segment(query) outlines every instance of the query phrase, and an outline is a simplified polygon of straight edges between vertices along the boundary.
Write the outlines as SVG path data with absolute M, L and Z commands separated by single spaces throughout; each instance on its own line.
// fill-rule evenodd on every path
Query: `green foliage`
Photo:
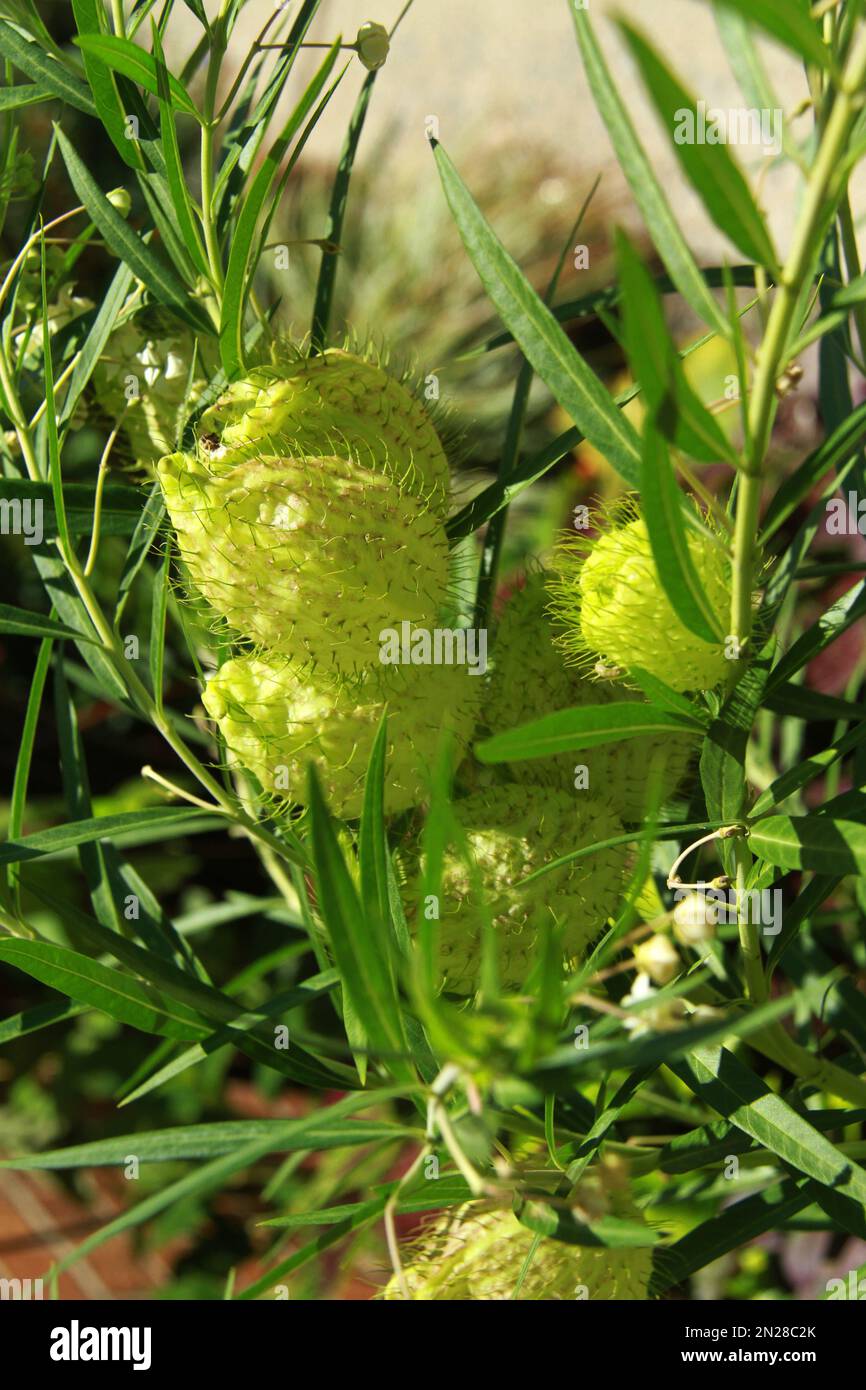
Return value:
M 536 287 L 467 172 L 434 140 L 430 174 L 497 322 L 464 324 L 450 357 L 515 367 L 495 410 L 497 468 L 484 485 L 452 488 L 447 518 L 440 472 L 473 477 L 490 459 L 460 455 L 427 395 L 334 336 L 348 244 L 373 212 L 351 189 L 377 79 L 352 44 L 314 31 L 319 0 L 272 13 L 229 84 L 226 59 L 241 4 L 184 3 L 198 37 L 184 62 L 166 36 L 171 7 L 72 1 L 76 40 L 62 48 L 28 4 L 0 20 L 5 87 L 0 94 L 0 501 L 13 581 L 0 626 L 21 691 L 0 866 L 0 966 L 15 995 L 0 1028 L 22 1109 L 44 1107 L 30 1128 L 0 1109 L 1 1167 L 56 1171 L 143 1164 L 142 1193 L 65 1255 L 60 1270 L 122 1233 L 201 1238 L 219 1193 L 252 1194 L 242 1244 L 221 1250 L 218 1277 L 200 1267 L 208 1298 L 249 1254 L 258 1260 L 236 1297 L 265 1299 L 284 1278 L 310 1296 L 331 1297 L 330 1248 L 394 1256 L 394 1218 L 438 1211 L 434 1232 L 469 1231 L 466 1264 L 432 1237 L 389 1285 L 389 1296 L 533 1297 L 592 1268 L 602 1295 L 697 1297 L 710 1265 L 773 1230 L 784 1240 L 804 1214 L 830 1241 L 864 1237 L 866 755 L 862 639 L 866 594 L 858 539 L 866 412 L 851 384 L 866 351 L 866 292 L 846 183 L 862 153 L 866 26 L 860 8 L 780 0 L 720 0 L 720 28 L 747 101 L 772 98 L 755 41 L 770 36 L 806 62 L 813 135 L 804 143 L 787 124 L 778 154 L 803 180 L 789 236 L 773 241 L 756 183 L 722 143 L 677 141 L 673 127 L 697 102 L 645 37 L 621 26 L 653 105 L 702 207 L 746 263 L 699 268 L 584 8 L 571 1 L 578 57 L 650 239 L 640 245 L 618 232 L 606 283 L 560 296 L 564 253 Z M 316 282 L 290 306 L 299 342 L 280 342 L 265 252 L 338 84 L 354 84 L 354 105 L 313 248 Z M 406 721 L 411 681 L 372 675 L 379 625 L 419 616 L 465 637 L 472 616 L 489 625 L 491 674 L 466 675 L 466 707 L 430 677 L 422 721 Z M 496 671 L 499 581 L 533 548 L 546 552 L 530 626 Z M 825 438 L 795 450 L 777 424 L 811 350 Z M 582 806 L 581 753 L 598 748 L 640 772 L 641 800 L 617 806 L 614 775 Z M 275 655 L 290 661 L 299 692 L 323 691 L 291 729 L 288 698 L 261 677 Z M 639 530 L 617 550 L 617 506 L 554 547 L 563 518 L 614 500 Z M 630 379 L 607 380 L 579 331 L 592 318 Z M 171 469 L 206 500 L 166 512 L 158 480 Z M 724 398 L 699 376 L 705 349 L 728 365 Z M 216 697 L 241 669 L 240 718 L 228 723 Z M 389 497 L 385 545 L 361 504 L 375 493 Z M 848 529 L 829 550 L 828 502 L 849 506 Z M 159 377 L 171 382 L 169 419 L 145 410 Z M 305 43 L 325 51 L 303 87 L 295 69 Z M 306 396 L 294 415 L 293 372 L 329 388 Z M 559 413 L 528 439 L 532 400 Z M 790 1296 L 769 1279 L 748 1284 L 747 1297 Z M 345 709 L 363 710 L 362 725 L 331 738 Z M 497 1262 L 489 1236 L 501 1229 L 514 1256 Z M 345 626 L 353 660 L 341 668 L 335 640 Z M 285 749 L 299 778 L 279 796 Z M 545 784 L 544 760 L 555 758 L 566 782 Z M 409 742 L 413 777 L 393 795 Z M 567 246 L 592 207 L 597 184 L 587 192 Z M 312 636 L 301 653 L 285 614 Z M 710 331 L 682 343 L 685 318 Z M 331 771 L 352 781 L 340 805 Z M 255 757 L 234 726 L 256 731 Z M 222 437 L 227 410 L 243 437 Z M 424 526 L 436 553 L 418 558 Z

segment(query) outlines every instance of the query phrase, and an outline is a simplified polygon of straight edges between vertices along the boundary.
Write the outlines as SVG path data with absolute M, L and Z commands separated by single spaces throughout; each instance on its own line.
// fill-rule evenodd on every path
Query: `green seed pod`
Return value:
M 497 630 L 484 717 L 492 735 L 511 729 L 562 709 L 638 698 L 624 688 L 590 680 L 573 666 L 567 666 L 555 639 L 561 632 L 548 615 L 547 574 L 535 573 L 509 598 Z M 642 736 L 613 744 L 509 764 L 509 773 L 516 781 L 559 788 L 579 796 L 586 791 L 606 797 L 624 822 L 640 821 L 647 812 L 651 776 L 659 776 L 661 801 L 670 798 L 684 777 L 697 745 L 693 738 L 675 735 L 670 737 Z
M 482 1212 L 466 1207 L 440 1217 L 426 1227 L 415 1244 L 403 1273 L 411 1297 L 420 1301 L 505 1301 L 514 1297 L 524 1265 L 536 1239 L 535 1232 L 520 1223 L 512 1211 L 497 1210 Z M 588 1301 L 647 1300 L 653 1253 L 649 1247 L 617 1248 L 575 1245 L 543 1237 L 529 1263 L 520 1288 L 519 1299 L 533 1301 Z M 642 1218 L 635 1205 L 621 1198 L 614 1208 L 617 1215 L 639 1223 Z M 403 1296 L 395 1274 L 380 1295 L 387 1300 L 400 1300 Z
M 362 64 L 370 71 L 374 71 L 383 66 L 388 56 L 390 44 L 388 32 L 383 25 L 372 21 L 367 21 L 360 26 L 356 37 L 355 46 Z
M 197 342 L 190 331 L 161 310 L 150 310 L 122 324 L 112 335 L 93 373 L 92 386 L 96 400 L 111 424 L 119 423 L 138 467 L 152 468 L 160 457 L 174 448 L 182 415 L 192 412 L 206 385 L 205 373 L 216 368 L 216 349 L 200 337 Z M 190 384 L 194 353 L 198 369 Z
M 350 675 L 377 664 L 380 632 L 404 620 L 433 627 L 448 585 L 448 544 L 441 521 L 416 498 L 403 494 L 392 478 L 340 458 L 270 456 L 244 462 L 224 475 L 214 476 L 192 456 L 176 453 L 162 459 L 157 470 L 167 507 L 191 581 L 210 605 L 239 635 L 302 662 L 312 660 Z
M 365 467 L 384 471 L 399 481 L 402 490 L 428 501 L 433 508 L 443 512 L 448 492 L 449 466 L 439 438 L 424 407 L 402 385 L 378 365 L 345 351 L 330 349 L 322 354 L 253 368 L 245 378 L 233 384 L 201 418 L 200 450 L 212 469 L 219 470 L 250 454 L 250 446 L 278 436 L 294 455 L 349 455 Z
M 387 700 L 388 710 L 388 743 L 385 778 L 385 808 L 390 815 L 412 808 L 427 796 L 429 765 L 435 760 L 442 733 L 450 730 L 463 752 L 473 731 L 481 696 L 481 681 L 469 675 L 465 667 L 381 667 L 357 681 L 329 681 L 276 657 L 245 655 L 227 661 L 209 680 L 201 698 L 209 715 L 217 721 L 227 745 L 239 762 L 256 776 L 264 790 L 283 800 L 304 803 L 307 790 L 307 765 L 311 760 L 317 766 L 331 810 L 349 820 L 361 813 L 367 764 Z
M 521 881 L 535 870 L 577 848 L 622 834 L 621 822 L 605 801 L 527 785 L 505 784 L 454 802 L 454 813 L 464 831 L 473 869 L 455 849 L 448 854 L 444 868 L 441 903 L 438 907 L 440 954 L 446 988 L 456 993 L 472 993 L 477 982 L 485 913 L 475 888 L 478 883 L 498 937 L 500 982 L 507 988 L 520 988 L 531 968 L 540 932 L 548 924 L 559 927 L 562 952 L 568 962 L 579 959 L 615 909 L 624 882 L 627 853 L 625 845 L 602 850 L 580 861 L 569 863 L 526 885 Z
M 571 658 L 588 667 L 601 663 L 627 674 L 633 667 L 643 668 L 678 691 L 708 690 L 723 682 L 730 670 L 723 642 L 709 644 L 687 629 L 676 614 L 660 582 L 645 521 L 630 506 L 594 541 L 571 537 L 560 547 L 557 566 L 559 580 L 551 586 L 554 614 L 563 629 L 560 645 Z M 687 547 L 721 631 L 727 631 L 731 592 L 730 564 L 724 552 L 710 537 L 688 530 Z

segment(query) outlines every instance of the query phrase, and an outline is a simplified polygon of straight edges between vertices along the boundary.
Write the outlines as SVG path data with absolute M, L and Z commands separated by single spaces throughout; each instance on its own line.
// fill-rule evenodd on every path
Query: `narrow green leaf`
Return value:
M 588 12 L 580 0 L 571 0 L 572 16 L 588 82 L 620 165 L 655 245 L 675 285 L 697 316 L 726 338 L 730 337 L 730 326 L 720 308 L 710 293 L 685 239 L 676 221 L 649 159 L 637 136 L 626 105 L 610 73 L 592 28 Z
M 75 1017 L 87 1011 L 87 1006 L 72 1000 L 61 1000 L 39 1005 L 3 1019 L 0 1023 L 0 1045 L 4 1045 L 30 1033 L 42 1030 Z
M 40 45 L 26 39 L 4 20 L 0 20 L 0 52 L 18 68 L 37 81 L 43 83 L 50 93 L 85 114 L 95 116 L 97 112 L 86 86 L 65 67 L 64 63 L 46 54 Z
M 170 98 L 170 84 L 157 26 L 152 20 L 152 40 L 158 86 L 161 138 L 166 164 L 166 175 L 177 220 L 184 243 L 193 263 L 202 276 L 209 278 L 210 271 L 195 216 L 187 179 L 184 172 L 175 124 L 174 110 Z
M 207 1159 L 235 1152 L 241 1144 L 254 1139 L 270 1140 L 272 1152 L 290 1152 L 297 1149 L 323 1150 L 375 1143 L 413 1132 L 388 1122 L 355 1120 L 329 1123 L 320 1110 L 316 1116 L 321 1122 L 311 1128 L 307 1125 L 296 1139 L 293 1132 L 301 1122 L 290 1120 L 219 1121 L 205 1124 L 181 1126 L 159 1131 L 145 1131 L 53 1150 L 0 1160 L 0 1167 L 18 1170 L 50 1170 L 59 1171 L 81 1168 L 122 1166 L 131 1152 L 143 1163 L 172 1163 L 185 1160 Z M 370 1092 L 362 1098 L 368 1106 L 381 1103 L 382 1092 Z
M 262 1137 L 254 1138 L 202 1167 L 198 1167 L 178 1181 L 140 1201 L 88 1238 L 61 1261 L 57 1268 L 59 1273 L 113 1236 L 140 1224 L 162 1210 L 221 1186 L 231 1174 L 249 1166 L 272 1151 L 274 1137 L 272 1132 Z M 310 1136 L 320 1130 L 325 1121 L 321 1110 L 313 1110 L 309 1115 L 293 1123 L 292 1135 L 297 1147 L 311 1146 Z M 332 1122 L 346 1117 L 370 1101 L 367 1096 L 349 1096 L 328 1107 L 325 1117 Z M 303 1146 L 300 1141 L 307 1137 Z
M 91 51 L 83 50 L 83 60 L 86 77 L 93 95 L 99 118 L 123 161 L 133 169 L 139 170 L 145 167 L 136 141 L 127 138 L 127 125 L 119 94 L 109 67 Z M 72 9 L 79 35 L 100 34 L 98 0 L 72 0 Z
M 814 1200 L 814 1187 L 808 1179 L 790 1180 L 775 1184 L 736 1202 L 720 1214 L 700 1224 L 661 1253 L 652 1277 L 650 1289 L 651 1296 L 658 1297 L 672 1287 L 732 1251 L 740 1249 L 767 1232 L 777 1231 Z
M 700 118 L 694 100 L 642 35 L 622 20 L 619 26 L 630 48 L 683 169 L 715 224 L 746 256 L 769 269 L 776 268 L 776 256 L 768 231 L 744 177 L 725 144 L 710 144 L 696 138 L 695 122 Z M 676 127 L 686 114 L 692 118 L 692 132 L 681 131 Z
M 537 373 L 563 409 L 567 411 L 585 437 L 596 446 L 629 484 L 638 486 L 640 461 L 639 440 L 632 426 L 616 408 L 595 374 L 589 369 L 551 313 L 492 231 L 445 152 L 437 142 L 434 152 L 443 188 L 466 250 L 492 303 Z
M 112 206 L 79 157 L 70 141 L 61 129 L 57 127 L 57 137 L 72 184 L 95 224 L 113 251 L 151 291 L 156 299 L 172 308 L 197 331 L 209 332 L 211 327 L 202 310 L 190 301 L 185 286 L 173 270 L 158 258 Z
M 336 40 L 264 160 L 245 198 L 232 239 L 223 295 L 220 329 L 220 351 L 223 368 L 230 378 L 243 366 L 243 324 L 252 245 L 257 221 L 286 151 L 319 95 L 339 55 L 341 43 Z
M 0 959 L 72 999 L 142 1031 L 181 1040 L 206 1036 L 209 1030 L 204 1020 L 192 1010 L 176 1001 L 164 997 L 157 989 L 75 951 L 47 942 L 0 938 Z
M 158 571 L 154 578 L 152 599 L 149 647 L 149 671 L 152 689 L 157 709 L 162 712 L 163 703 L 164 665 L 165 655 L 167 602 L 171 579 L 171 545 L 168 544 Z
M 161 839 L 170 831 L 180 833 L 178 827 L 190 828 L 208 821 L 214 824 L 214 817 L 208 813 L 190 808 L 165 807 L 127 812 L 75 822 L 35 832 L 0 846 L 0 863 L 12 863 L 77 847 L 81 844 L 128 834 L 134 831 L 146 830 Z
M 117 317 L 131 287 L 133 279 L 133 271 L 123 262 L 117 269 L 90 328 L 70 377 L 58 423 L 62 430 L 71 420 L 83 392 L 116 324 Z
M 619 277 L 622 290 L 626 345 L 633 375 L 641 387 L 648 413 L 654 417 L 656 426 L 666 439 L 696 459 L 711 463 L 723 459 L 736 465 L 737 453 L 716 421 L 688 384 L 678 353 L 668 331 L 660 299 L 648 270 L 624 233 L 618 232 L 616 241 Z
M 866 613 L 866 579 L 850 589 L 828 609 L 821 616 L 811 627 L 807 629 L 782 658 L 772 672 L 767 687 L 768 693 L 776 690 L 812 660 Z
M 809 495 L 825 475 L 835 469 L 866 440 L 866 401 L 845 418 L 833 431 L 781 485 L 768 506 L 763 523 L 760 540 L 763 545 L 770 539 Z
M 809 0 L 716 0 L 716 2 L 740 13 L 751 23 L 762 29 L 806 61 L 824 68 L 831 66 L 831 55 L 809 13 Z
M 21 635 L 43 637 L 72 638 L 83 643 L 96 641 L 94 637 L 67 626 L 48 616 L 20 609 L 4 604 L 0 604 L 0 632 L 10 635 Z
M 328 227 L 325 236 L 335 247 L 340 245 L 351 177 L 357 151 L 378 72 L 374 70 L 368 73 L 357 98 L 347 129 L 331 192 Z M 327 343 L 334 289 L 339 261 L 338 255 L 323 250 L 315 296 L 311 330 L 311 342 L 314 352 L 322 351 Z
M 388 862 L 388 844 L 384 813 L 384 796 L 386 757 L 388 745 L 387 711 L 382 717 L 371 752 L 366 776 L 358 845 L 361 895 L 367 917 L 385 924 L 389 921 Z
M 705 724 L 708 720 L 705 710 L 694 704 L 683 694 L 674 690 L 659 678 L 639 667 L 630 667 L 629 676 L 642 691 L 652 705 L 664 708 L 675 714 L 679 714 L 690 720 Z
M 75 41 L 85 55 L 92 55 L 113 70 L 122 74 L 154 95 L 159 96 L 159 81 L 157 64 L 153 56 L 131 41 L 115 35 L 88 33 L 79 36 Z M 201 118 L 189 94 L 173 74 L 167 74 L 171 100 L 175 110 L 194 117 L 200 123 Z
M 48 444 L 48 462 L 58 540 L 61 555 L 65 556 L 69 552 L 70 542 L 64 501 L 60 454 L 57 412 L 55 398 L 51 339 L 49 325 L 45 245 L 43 235 L 40 239 L 40 260 L 43 379 L 46 405 L 45 420 Z
M 860 1202 L 866 1204 L 866 1172 L 849 1158 L 839 1153 L 835 1146 L 781 1098 L 773 1093 L 754 1072 L 730 1052 L 721 1048 L 697 1048 L 687 1059 L 673 1063 L 672 1069 L 698 1096 L 763 1146 L 805 1175 Z
M 753 852 L 763 860 L 789 871 L 804 869 L 827 875 L 866 874 L 866 825 L 827 816 L 779 816 L 765 818 L 752 824 L 749 835 L 749 844 Z
M 399 1007 L 384 924 L 368 920 L 342 855 L 319 784 L 315 768 L 311 763 L 309 770 L 309 811 L 319 907 L 328 929 L 332 949 L 347 993 L 370 1041 L 396 1077 L 413 1077 L 413 1071 L 406 1059 L 408 1048 Z
M 144 563 L 157 535 L 165 513 L 165 508 L 160 486 L 157 480 L 153 485 L 144 507 L 140 512 L 126 555 L 119 584 L 115 613 L 115 624 L 119 623 L 133 584 Z
M 11 86 L 0 90 L 0 111 L 10 110 L 42 102 L 50 98 L 53 94 L 47 85 L 41 82 Z
M 701 732 L 701 725 L 669 710 L 650 705 L 624 701 L 606 705 L 592 705 L 560 711 L 488 739 L 475 747 L 476 756 L 484 763 L 509 762 L 551 756 L 557 753 L 581 749 L 648 734 L 668 735 L 672 732 Z
M 641 502 L 647 524 L 655 566 L 663 589 L 676 615 L 687 629 L 706 643 L 719 648 L 722 636 L 718 615 L 713 610 L 696 569 L 689 549 L 682 505 L 683 498 L 676 481 L 665 440 L 656 427 L 655 417 L 648 417 L 644 426 L 641 475 Z
M 31 762 L 44 689 L 53 650 L 53 638 L 44 638 L 41 642 L 30 687 L 24 723 L 19 744 L 9 810 L 8 837 L 13 840 L 20 835 L 23 827 Z M 11 887 L 18 883 L 19 871 L 10 865 L 6 878 Z
M 821 751 L 807 758 L 775 779 L 758 798 L 751 809 L 751 815 L 757 817 L 780 803 L 825 772 L 829 767 L 866 742 L 866 720 Z

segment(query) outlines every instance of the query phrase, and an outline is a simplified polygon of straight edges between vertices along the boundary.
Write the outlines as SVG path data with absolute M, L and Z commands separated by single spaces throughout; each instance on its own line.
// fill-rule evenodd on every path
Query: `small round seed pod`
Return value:
M 201 417 L 201 445 L 212 470 L 232 465 L 253 446 L 279 435 L 296 455 L 349 455 L 368 468 L 384 471 L 398 481 L 402 490 L 424 499 L 437 511 L 445 511 L 450 470 L 441 442 L 425 408 L 404 386 L 377 364 L 343 350 L 330 349 L 320 354 L 256 367 L 229 388 Z
M 214 475 L 192 456 L 176 453 L 161 459 L 157 473 L 190 580 L 210 606 L 239 635 L 302 662 L 309 660 L 350 675 L 377 663 L 381 631 L 405 621 L 433 626 L 448 585 L 448 545 L 441 521 L 416 498 L 402 493 L 393 479 L 347 459 L 271 455 L 245 461 L 223 475 Z
M 443 875 L 442 900 L 438 908 L 440 955 L 446 989 L 456 993 L 471 994 L 477 985 L 486 906 L 497 934 L 500 981 L 508 989 L 520 988 L 531 969 L 540 932 L 549 924 L 559 928 L 562 953 L 567 962 L 578 961 L 617 907 L 626 871 L 627 853 L 625 845 L 601 850 L 583 860 L 568 863 L 526 886 L 521 881 L 535 870 L 573 850 L 623 833 L 621 823 L 607 803 L 593 797 L 576 803 L 575 796 L 536 786 L 508 784 L 473 794 L 454 803 L 454 812 L 465 835 L 472 868 L 455 848 L 448 852 Z M 485 904 L 479 901 L 475 882 L 480 883 Z
M 524 586 L 510 597 L 497 629 L 484 716 L 491 733 L 503 732 L 562 709 L 638 698 L 621 685 L 593 681 L 567 662 L 555 639 L 563 633 L 548 614 L 547 573 L 530 574 Z M 510 775 L 517 781 L 558 788 L 579 797 L 587 793 L 605 796 L 625 822 L 639 821 L 646 815 L 652 791 L 651 778 L 658 776 L 660 801 L 670 798 L 685 776 L 697 745 L 688 735 L 640 736 L 617 743 L 509 764 Z
M 522 1272 L 519 1299 L 533 1301 L 575 1301 L 647 1300 L 653 1253 L 649 1247 L 618 1248 L 576 1245 L 543 1237 L 525 1271 L 523 1267 L 536 1239 L 535 1232 L 520 1223 L 511 1210 L 480 1211 L 467 1206 L 433 1220 L 414 1243 L 403 1273 L 411 1298 L 421 1301 L 505 1301 L 513 1298 Z M 616 1215 L 640 1222 L 639 1209 L 622 1197 L 615 1205 Z M 404 1297 L 395 1274 L 380 1295 L 387 1300 L 398 1300 Z
M 320 672 L 301 669 L 280 658 L 261 654 L 231 658 L 209 680 L 202 697 L 207 713 L 218 723 L 228 748 L 241 765 L 253 773 L 265 791 L 286 802 L 306 802 L 308 762 L 316 764 L 331 811 L 346 819 L 356 818 L 361 813 L 368 759 L 387 702 L 388 710 L 388 744 L 385 775 L 385 807 L 388 815 L 408 810 L 425 799 L 430 771 L 444 732 L 453 734 L 462 753 L 471 737 L 481 697 L 481 682 L 461 666 L 380 668 L 355 681 L 323 680 Z
M 642 668 L 678 691 L 709 690 L 722 682 L 730 671 L 723 640 L 709 644 L 686 628 L 675 612 L 660 582 L 645 520 L 627 505 L 595 541 L 570 536 L 558 550 L 557 580 L 551 587 L 553 612 L 563 631 L 558 639 L 567 657 L 585 667 L 605 666 L 627 674 L 632 668 Z M 688 531 L 688 550 L 713 612 L 718 615 L 719 632 L 726 631 L 731 595 L 730 564 L 723 550 L 711 537 Z
M 390 43 L 387 29 L 379 23 L 372 21 L 366 21 L 359 28 L 355 42 L 355 47 L 361 62 L 366 69 L 373 72 L 383 66 L 388 56 Z

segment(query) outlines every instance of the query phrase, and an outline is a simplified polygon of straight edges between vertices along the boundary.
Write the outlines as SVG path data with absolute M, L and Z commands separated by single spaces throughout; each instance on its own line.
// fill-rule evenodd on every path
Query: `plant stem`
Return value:
M 752 857 L 743 838 L 739 836 L 734 842 L 734 855 L 736 866 L 737 917 L 739 937 L 742 950 L 747 993 L 754 1004 L 760 1004 L 767 999 L 767 985 L 763 966 L 758 928 L 760 924 L 751 920 L 748 908 L 744 909 L 747 874 L 751 866 Z
M 859 35 L 831 107 L 804 198 L 788 259 L 782 272 L 767 323 L 767 330 L 757 354 L 757 366 L 749 408 L 749 443 L 740 482 L 735 528 L 731 616 L 731 635 L 737 638 L 741 649 L 749 642 L 752 625 L 752 594 L 757 530 L 762 488 L 762 465 L 767 451 L 775 410 L 775 384 L 785 365 L 784 358 L 802 285 L 812 262 L 822 228 L 827 219 L 827 200 L 843 157 L 853 124 L 859 112 L 858 92 L 866 79 L 866 28 Z

